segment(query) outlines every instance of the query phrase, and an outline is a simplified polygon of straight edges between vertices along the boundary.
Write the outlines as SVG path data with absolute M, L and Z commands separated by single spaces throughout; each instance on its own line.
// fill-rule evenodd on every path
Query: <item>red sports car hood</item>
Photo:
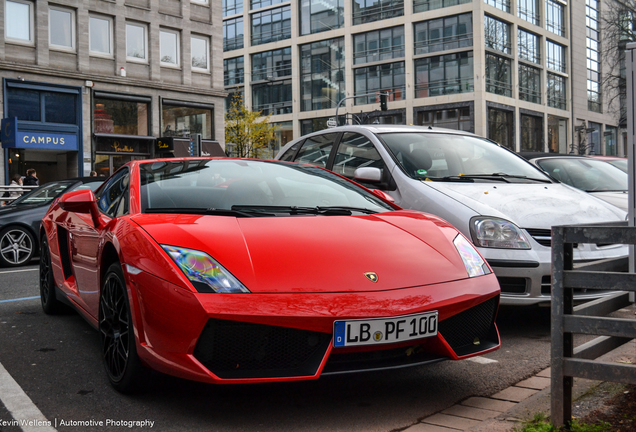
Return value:
M 443 221 L 417 212 L 401 211 L 364 216 L 310 216 L 238 218 L 221 216 L 140 214 L 132 217 L 157 243 L 199 250 L 208 253 L 235 276 L 251 291 L 260 293 L 377 291 L 432 284 L 467 278 L 467 271 L 452 241 L 458 232 Z M 377 274 L 377 281 L 373 282 L 364 274 L 371 272 Z

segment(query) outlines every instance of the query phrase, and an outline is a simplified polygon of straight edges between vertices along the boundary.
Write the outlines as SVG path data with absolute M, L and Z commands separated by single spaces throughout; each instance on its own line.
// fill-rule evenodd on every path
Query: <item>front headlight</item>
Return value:
M 513 223 L 503 219 L 486 217 L 473 217 L 470 222 L 470 228 L 473 241 L 475 245 L 479 247 L 498 248 L 523 249 L 531 249 L 530 244 L 521 230 Z
M 465 239 L 462 235 L 458 234 L 453 241 L 454 244 L 461 257 L 469 276 L 469 277 L 482 276 L 480 275 L 490 274 L 491 272 L 488 266 L 472 244 Z
M 249 293 L 250 291 L 237 279 L 233 275 L 207 254 L 201 251 L 166 245 L 161 245 L 162 247 L 174 261 L 190 281 L 198 292 L 207 293 Z

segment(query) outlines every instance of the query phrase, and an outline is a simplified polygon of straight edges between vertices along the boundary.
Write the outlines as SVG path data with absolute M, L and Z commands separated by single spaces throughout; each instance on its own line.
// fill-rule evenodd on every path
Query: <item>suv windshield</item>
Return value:
M 449 134 L 418 132 L 408 133 L 384 133 L 380 135 L 404 171 L 411 177 L 416 179 L 438 181 L 494 181 L 517 182 L 537 181 L 542 182 L 551 182 L 551 180 L 537 168 L 513 153 L 491 142 L 477 137 Z
M 364 214 L 394 210 L 391 206 L 360 187 L 328 171 L 316 167 L 281 162 L 242 160 L 192 160 L 188 161 L 169 161 L 140 164 L 142 211 L 149 213 L 163 212 L 178 213 L 193 213 L 240 217 L 253 216 L 331 215 Z
M 588 192 L 601 191 L 626 191 L 628 188 L 628 175 L 618 168 L 603 161 L 593 159 L 581 158 L 561 158 L 556 157 L 539 160 L 538 164 L 554 178 L 573 187 L 584 190 Z

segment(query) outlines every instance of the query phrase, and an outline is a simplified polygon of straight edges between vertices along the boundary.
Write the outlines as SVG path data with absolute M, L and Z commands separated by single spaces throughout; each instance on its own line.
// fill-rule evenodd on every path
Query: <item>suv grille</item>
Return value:
M 532 236 L 535 241 L 543 246 L 551 247 L 551 229 L 536 229 L 526 228 L 526 230 L 530 236 Z
M 193 354 L 209 370 L 221 378 L 261 378 L 303 376 L 315 375 L 328 348 L 332 335 L 324 333 L 274 326 L 216 319 L 210 319 L 201 333 Z
M 499 302 L 499 295 L 465 311 L 444 320 L 439 323 L 439 332 L 459 357 L 485 350 L 499 345 L 499 340 L 495 329 L 494 322 Z M 478 338 L 479 344 L 475 344 Z

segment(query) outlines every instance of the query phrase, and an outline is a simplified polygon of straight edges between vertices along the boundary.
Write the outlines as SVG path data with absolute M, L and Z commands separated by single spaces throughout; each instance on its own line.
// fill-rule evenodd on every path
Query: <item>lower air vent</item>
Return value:
M 527 289 L 527 282 L 525 278 L 511 277 L 497 277 L 502 293 L 511 294 L 525 294 Z
M 458 356 L 462 356 L 482 351 L 497 346 L 499 341 L 494 324 L 495 317 L 499 302 L 499 297 L 497 296 L 458 314 L 444 320 L 439 323 L 439 332 L 442 336 L 455 352 Z
M 215 319 L 209 319 L 200 337 L 194 351 L 195 358 L 216 375 L 225 379 L 286 377 L 315 375 L 331 340 L 331 334 L 282 327 Z

